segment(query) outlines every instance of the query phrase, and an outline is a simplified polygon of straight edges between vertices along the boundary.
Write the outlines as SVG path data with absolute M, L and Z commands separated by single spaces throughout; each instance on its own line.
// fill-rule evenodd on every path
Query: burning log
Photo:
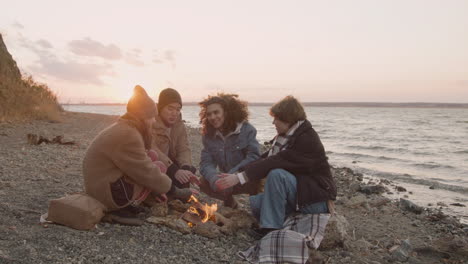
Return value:
M 210 220 L 214 223 L 216 220 L 215 213 L 217 209 L 217 204 L 210 205 L 206 204 L 201 204 L 196 197 L 192 195 L 188 202 L 192 202 L 192 205 L 188 209 L 182 216 L 181 218 L 186 221 L 190 227 L 192 227 L 201 223 L 204 223 Z

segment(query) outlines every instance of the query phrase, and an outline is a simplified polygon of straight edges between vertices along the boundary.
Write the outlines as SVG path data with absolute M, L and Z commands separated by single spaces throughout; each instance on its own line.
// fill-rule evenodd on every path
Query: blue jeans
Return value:
M 283 169 L 274 169 L 268 173 L 266 182 L 264 188 L 264 192 L 250 197 L 250 203 L 252 214 L 256 217 L 260 224 L 260 227 L 265 228 L 281 229 L 287 216 L 296 211 L 296 200 L 297 184 L 295 176 L 289 172 Z M 327 202 L 318 202 L 305 206 L 299 210 L 302 213 L 307 214 L 328 213 Z

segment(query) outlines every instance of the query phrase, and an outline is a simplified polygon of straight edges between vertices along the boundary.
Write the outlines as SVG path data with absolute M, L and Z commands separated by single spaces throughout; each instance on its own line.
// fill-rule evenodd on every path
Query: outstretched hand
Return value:
M 221 174 L 216 175 L 220 178 L 215 182 L 215 184 L 218 190 L 224 190 L 234 186 L 240 182 L 238 176 L 234 174 L 221 173 L 223 174 Z

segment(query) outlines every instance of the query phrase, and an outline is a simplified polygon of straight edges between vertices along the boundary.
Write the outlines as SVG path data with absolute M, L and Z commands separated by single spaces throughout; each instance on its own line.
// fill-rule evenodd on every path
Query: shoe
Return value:
M 135 212 L 139 209 L 137 209 L 136 208 L 131 206 L 127 206 L 127 207 L 114 211 L 112 211 L 108 213 L 102 218 L 101 222 L 115 223 L 132 226 L 139 226 L 143 225 L 144 221 L 142 219 L 138 218 L 138 213 Z

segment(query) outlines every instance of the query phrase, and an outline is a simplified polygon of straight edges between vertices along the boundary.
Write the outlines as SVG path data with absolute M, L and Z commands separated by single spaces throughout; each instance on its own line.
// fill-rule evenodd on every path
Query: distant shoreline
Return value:
M 468 108 L 468 103 L 427 103 L 423 102 L 411 103 L 391 103 L 369 102 L 304 102 L 303 105 L 309 107 L 313 106 L 318 107 L 357 107 L 380 108 L 455 108 Z M 123 103 L 63 103 L 60 105 L 94 105 L 101 106 L 122 105 L 126 105 Z M 275 103 L 266 102 L 264 103 L 254 102 L 249 104 L 249 106 L 270 106 Z M 198 105 L 198 103 L 194 102 L 187 102 L 183 105 Z

